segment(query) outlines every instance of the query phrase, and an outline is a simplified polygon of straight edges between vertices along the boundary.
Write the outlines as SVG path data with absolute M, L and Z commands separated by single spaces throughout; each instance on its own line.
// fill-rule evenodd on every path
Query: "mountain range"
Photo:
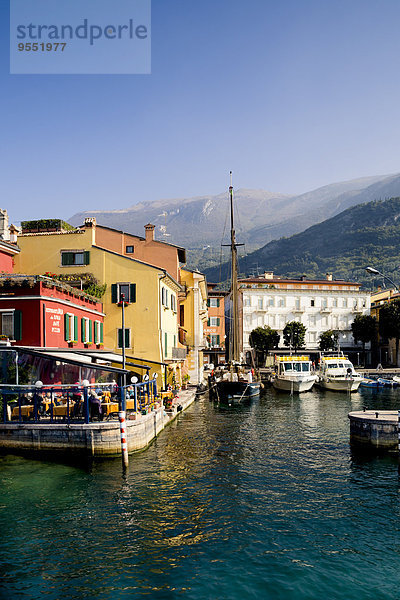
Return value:
M 246 252 L 251 252 L 278 238 L 298 233 L 315 224 L 330 218 L 348 208 L 368 201 L 400 196 L 400 174 L 366 177 L 328 185 L 300 195 L 288 195 L 260 190 L 240 189 L 235 192 L 235 225 L 238 241 L 244 243 Z M 228 192 L 217 195 L 155 201 L 137 204 L 130 207 L 112 210 L 88 210 L 73 215 L 68 221 L 74 225 L 80 225 L 87 216 L 94 216 L 99 223 L 138 235 L 143 235 L 143 225 L 150 222 L 156 225 L 156 238 L 183 246 L 188 250 L 188 265 L 202 270 L 220 263 L 220 245 L 229 239 L 229 203 Z
M 392 279 L 396 284 L 400 282 L 400 196 L 390 199 L 360 204 L 346 210 L 335 216 L 309 228 L 303 232 L 290 237 L 273 241 L 256 251 L 239 260 L 239 270 L 244 277 L 253 274 L 253 268 L 256 263 L 261 273 L 266 270 L 280 276 L 297 277 L 304 275 L 309 278 L 319 278 L 329 272 L 336 278 L 357 281 L 370 288 L 383 283 L 382 277 L 369 275 L 364 268 L 368 266 L 372 266 Z M 219 267 L 204 270 L 208 281 L 225 281 L 230 275 L 230 265 L 228 262 Z

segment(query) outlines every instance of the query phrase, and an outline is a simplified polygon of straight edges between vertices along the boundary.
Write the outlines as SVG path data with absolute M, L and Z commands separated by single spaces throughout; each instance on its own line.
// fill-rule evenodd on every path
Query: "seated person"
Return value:
M 101 400 L 95 391 L 95 390 L 91 389 L 89 393 L 89 398 L 88 396 L 89 404 L 89 408 L 90 416 L 91 418 L 96 417 L 101 421 L 103 417 L 103 413 L 101 404 Z
M 74 392 L 72 395 L 72 400 L 74 404 L 72 411 L 72 416 L 75 417 L 79 417 L 83 415 L 83 403 L 82 394 Z

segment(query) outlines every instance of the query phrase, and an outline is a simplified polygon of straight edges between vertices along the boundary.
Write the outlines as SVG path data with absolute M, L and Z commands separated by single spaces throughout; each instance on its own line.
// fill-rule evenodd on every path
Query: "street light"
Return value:
M 378 270 L 372 267 L 369 266 L 364 269 L 369 273 L 374 275 L 378 275 L 389 281 L 394 287 L 394 292 L 397 293 L 398 293 L 398 288 L 397 284 L 394 283 L 392 279 L 382 273 Z

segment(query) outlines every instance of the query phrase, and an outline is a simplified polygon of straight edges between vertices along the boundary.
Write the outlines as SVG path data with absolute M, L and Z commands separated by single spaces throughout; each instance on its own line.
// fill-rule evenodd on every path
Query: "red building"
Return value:
M 13 257 L 21 251 L 16 244 L 0 239 L 0 273 L 13 273 Z
M 8 275 L 0 275 L 0 336 L 2 340 L 8 339 L 11 344 L 15 343 L 21 346 L 56 348 L 96 349 L 102 347 L 103 341 L 103 327 L 104 315 L 101 302 L 68 285 L 40 276 Z

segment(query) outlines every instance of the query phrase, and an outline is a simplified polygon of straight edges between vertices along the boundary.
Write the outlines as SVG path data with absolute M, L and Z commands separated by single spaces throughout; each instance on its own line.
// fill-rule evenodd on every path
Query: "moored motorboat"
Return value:
M 292 393 L 299 393 L 309 391 L 316 381 L 317 377 L 312 371 L 312 363 L 308 356 L 291 356 L 282 356 L 276 357 L 275 364 L 275 372 L 272 378 L 272 384 L 275 389 Z
M 374 379 L 366 378 L 365 378 L 361 380 L 360 385 L 361 387 L 374 388 L 376 389 L 378 386 L 378 381 Z
M 383 378 L 381 377 L 377 379 L 377 382 L 378 386 L 385 387 L 395 387 L 399 384 L 393 379 Z
M 319 366 L 317 383 L 321 388 L 334 391 L 353 392 L 357 391 L 361 383 L 362 379 L 361 375 L 355 372 L 353 364 L 349 361 L 347 357 L 342 354 L 341 355 L 331 356 L 321 356 Z

